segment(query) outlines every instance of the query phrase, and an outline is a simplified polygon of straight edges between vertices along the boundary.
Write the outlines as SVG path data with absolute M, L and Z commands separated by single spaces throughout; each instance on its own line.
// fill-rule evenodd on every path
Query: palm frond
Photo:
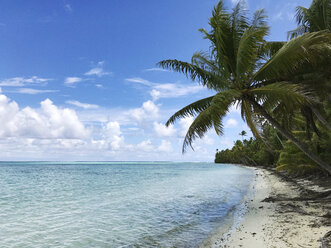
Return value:
M 220 70 L 215 62 L 210 56 L 210 55 L 205 52 L 199 51 L 201 52 L 198 52 L 194 53 L 191 59 L 191 63 L 207 71 L 212 71 L 216 73 Z
M 308 62 L 312 65 L 317 62 L 320 57 L 324 57 L 331 54 L 331 33 L 322 31 L 318 32 L 308 33 L 291 40 L 287 43 L 267 62 L 256 72 L 253 78 L 253 81 L 262 81 L 274 78 L 282 77 L 293 74 L 301 64 Z
M 269 42 L 265 42 L 263 46 L 261 47 L 261 51 L 259 53 L 264 60 L 268 60 L 269 59 L 279 51 L 286 43 L 287 42 L 275 41 L 267 41 Z
M 237 77 L 243 79 L 247 74 L 249 75 L 253 73 L 256 63 L 258 60 L 260 55 L 259 52 L 264 44 L 264 38 L 268 33 L 269 29 L 265 21 L 266 17 L 263 10 L 259 10 L 255 12 L 253 21 L 251 26 L 246 28 L 240 38 L 239 44 L 236 56 L 237 57 L 236 72 Z
M 235 72 L 235 62 L 233 38 L 233 32 L 231 18 L 231 14 L 225 11 L 222 0 L 216 6 L 212 12 L 212 16 L 209 20 L 209 24 L 211 27 L 211 31 L 207 32 L 204 30 L 200 30 L 205 34 L 205 38 L 209 39 L 212 43 L 211 46 L 211 50 L 216 62 L 218 63 L 218 68 L 225 68 L 225 70 L 231 73 Z
M 197 138 L 202 138 L 207 131 L 213 126 L 218 135 L 223 135 L 223 128 L 222 119 L 228 111 L 230 105 L 237 100 L 240 95 L 240 91 L 234 90 L 227 90 L 219 93 L 212 97 L 210 104 L 204 110 L 200 112 L 191 125 L 188 130 L 183 143 L 183 152 L 185 152 L 187 146 L 191 146 L 193 150 L 192 142 Z
M 204 69 L 196 65 L 190 63 L 177 60 L 163 60 L 158 63 L 158 67 L 159 66 L 165 69 L 172 70 L 179 72 L 184 74 L 193 81 L 197 81 L 208 88 L 211 89 L 218 91 L 227 87 L 229 82 L 223 77 L 221 77 L 214 72 L 212 70 L 211 72 Z
M 194 116 L 200 113 L 210 106 L 212 100 L 214 96 L 210 96 L 212 97 L 209 97 L 202 99 L 190 104 L 178 111 L 170 117 L 168 121 L 166 122 L 166 126 L 170 126 L 169 125 L 174 123 L 177 119 L 182 118 L 188 117 L 190 116 Z
M 237 101 L 237 99 L 241 96 L 241 92 L 237 90 L 233 89 L 229 89 L 216 94 L 212 100 L 211 104 L 214 115 L 213 116 L 213 122 L 215 131 L 217 135 L 223 135 L 223 130 L 222 119 L 219 117 L 225 116 L 228 110 L 230 105 Z
M 266 109 L 271 110 L 275 108 L 278 104 L 283 103 L 286 107 L 290 109 L 294 109 L 301 105 L 304 105 L 310 103 L 309 92 L 305 91 L 300 85 L 296 84 L 291 84 L 287 82 L 279 82 L 271 84 L 265 86 L 248 90 L 248 93 L 253 95 L 257 102 L 261 102 Z
M 246 18 L 247 12 L 244 1 L 238 1 L 233 10 L 230 16 L 230 20 L 232 28 L 232 34 L 233 52 L 234 52 L 233 56 L 235 56 L 235 54 L 238 49 L 241 38 L 246 29 L 249 27 L 249 21 L 247 17 Z
M 299 36 L 307 32 L 314 32 L 324 30 L 331 30 L 331 0 L 313 0 L 309 8 L 307 8 L 300 6 L 296 8 L 296 19 L 298 26 L 297 28 L 288 32 L 288 38 L 290 37 L 291 39 Z
M 242 119 L 246 122 L 249 127 L 251 131 L 254 136 L 255 137 L 261 140 L 262 140 L 262 137 L 259 130 L 258 129 L 258 123 L 256 122 L 255 113 L 255 112 L 252 106 L 248 101 L 244 100 L 241 103 L 241 115 Z
M 194 151 L 194 149 L 192 145 L 193 141 L 197 138 L 202 138 L 207 131 L 213 126 L 212 113 L 212 109 L 210 105 L 209 107 L 204 110 L 198 115 L 190 126 L 185 136 L 182 149 L 182 152 L 185 153 L 187 146 L 190 146 Z

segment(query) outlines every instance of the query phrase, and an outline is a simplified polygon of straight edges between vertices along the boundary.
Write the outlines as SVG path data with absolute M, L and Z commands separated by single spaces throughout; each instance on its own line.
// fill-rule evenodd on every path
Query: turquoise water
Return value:
M 209 234 L 223 223 L 230 210 L 241 202 L 254 176 L 253 170 L 230 165 L 224 165 L 208 163 L 165 163 L 143 162 L 77 162 L 73 163 L 47 162 L 0 162 L 0 247 L 198 247 Z

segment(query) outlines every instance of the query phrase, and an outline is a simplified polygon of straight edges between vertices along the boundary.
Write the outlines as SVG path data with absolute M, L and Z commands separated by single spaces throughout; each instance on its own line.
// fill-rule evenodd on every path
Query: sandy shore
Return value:
M 218 248 L 236 248 L 240 247 L 255 248 L 273 247 L 278 248 L 298 247 L 331 247 L 328 239 L 323 239 L 324 246 L 322 246 L 322 237 L 331 230 L 331 220 L 330 216 L 331 208 L 331 199 L 327 198 L 322 200 L 302 200 L 298 201 L 292 199 L 302 195 L 302 189 L 313 190 L 321 193 L 329 188 L 321 188 L 309 183 L 305 181 L 297 181 L 294 183 L 289 180 L 284 180 L 272 172 L 262 169 L 255 169 L 257 177 L 251 186 L 253 190 L 253 195 L 247 198 L 244 203 L 247 208 L 247 211 L 242 221 L 233 231 L 226 234 L 219 234 L 218 238 L 213 240 L 209 247 Z M 272 198 L 279 199 L 273 202 Z M 262 200 L 269 198 L 267 202 Z M 284 200 L 278 201 L 280 199 Z

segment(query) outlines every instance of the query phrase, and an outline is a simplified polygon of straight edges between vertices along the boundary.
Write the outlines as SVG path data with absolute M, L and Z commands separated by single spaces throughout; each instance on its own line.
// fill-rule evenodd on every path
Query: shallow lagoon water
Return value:
M 254 176 L 254 172 L 249 169 L 231 165 L 207 163 L 128 162 L 0 162 L 0 247 L 198 247 L 212 231 L 221 226 L 229 212 L 242 201 Z

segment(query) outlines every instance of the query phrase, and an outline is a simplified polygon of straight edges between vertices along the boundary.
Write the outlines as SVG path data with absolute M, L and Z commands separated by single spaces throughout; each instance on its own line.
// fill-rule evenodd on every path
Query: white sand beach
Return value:
M 318 201 L 278 201 L 262 202 L 268 197 L 274 197 L 291 198 L 298 197 L 300 193 L 300 189 L 292 183 L 288 181 L 283 180 L 278 176 L 271 172 L 263 169 L 255 169 L 257 177 L 251 187 L 255 190 L 253 197 L 244 201 L 247 207 L 247 211 L 240 225 L 233 231 L 224 236 L 224 234 L 220 234 L 208 247 L 219 248 L 234 248 L 243 247 L 251 248 L 264 247 L 269 248 L 308 247 L 329 247 L 330 235 L 325 235 L 331 230 L 330 215 L 331 203 L 329 197 L 322 202 Z M 319 193 L 328 189 L 314 186 L 305 181 L 299 181 L 300 188 L 304 185 L 308 189 L 313 189 Z M 324 235 L 329 236 L 329 238 L 324 238 L 322 246 L 322 239 Z

